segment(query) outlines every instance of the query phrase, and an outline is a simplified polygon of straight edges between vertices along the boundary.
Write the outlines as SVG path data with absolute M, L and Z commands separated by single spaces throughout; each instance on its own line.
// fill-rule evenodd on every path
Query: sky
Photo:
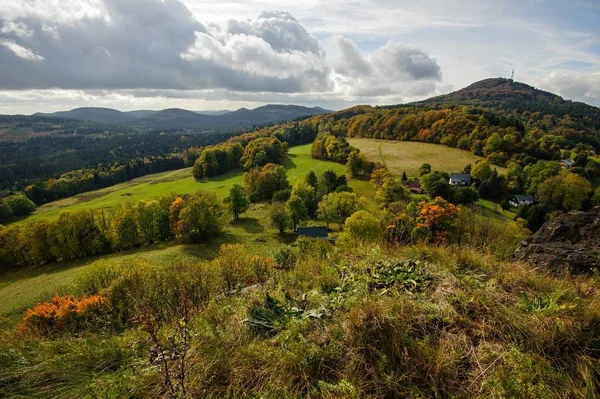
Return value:
M 337 110 L 358 104 L 378 105 L 404 103 L 454 91 L 484 78 L 509 77 L 514 68 L 514 79 L 574 100 L 600 106 L 600 1 L 596 0 L 409 0 L 277 0 L 0 0 L 0 114 L 50 112 L 88 106 L 109 107 L 122 110 L 178 108 L 205 110 L 251 108 L 270 103 L 316 106 Z

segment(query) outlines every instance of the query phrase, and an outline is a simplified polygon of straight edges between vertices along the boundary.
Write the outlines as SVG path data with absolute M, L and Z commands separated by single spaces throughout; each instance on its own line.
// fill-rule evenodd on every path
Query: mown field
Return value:
M 418 176 L 418 169 L 424 163 L 428 163 L 432 166 L 432 170 L 436 170 L 450 173 L 455 172 L 462 171 L 467 164 L 474 164 L 478 161 L 484 159 L 467 151 L 436 144 L 417 142 L 399 141 L 372 139 L 360 139 L 354 138 L 348 140 L 351 145 L 357 148 L 367 156 L 370 161 L 383 163 L 391 173 L 396 175 L 400 175 L 405 171 L 409 177 L 414 177 Z M 505 173 L 505 168 L 497 167 L 499 173 Z
M 41 217 L 56 217 L 60 212 L 68 210 L 91 209 L 111 209 L 129 201 L 149 200 L 171 192 L 179 194 L 191 193 L 201 190 L 212 192 L 221 198 L 226 197 L 230 188 L 234 184 L 243 184 L 243 171 L 237 171 L 206 180 L 199 181 L 192 178 L 191 167 L 180 170 L 160 173 L 146 176 L 103 189 L 81 194 L 41 206 L 29 217 L 19 221 L 30 220 Z M 310 170 L 314 171 L 318 175 L 327 170 L 332 170 L 339 174 L 345 174 L 345 165 L 312 159 L 310 154 L 311 144 L 290 148 L 289 156 L 284 165 L 289 181 L 292 185 L 297 181 L 303 179 Z M 369 195 L 371 189 L 367 180 L 355 180 L 350 182 L 350 186 L 361 195 Z

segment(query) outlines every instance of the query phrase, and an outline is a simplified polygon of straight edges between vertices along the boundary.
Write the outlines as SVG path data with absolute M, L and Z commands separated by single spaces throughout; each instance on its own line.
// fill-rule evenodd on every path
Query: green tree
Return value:
M 287 189 L 289 185 L 285 171 L 284 166 L 273 164 L 267 164 L 260 169 L 256 168 L 252 169 L 246 173 L 244 180 L 247 193 L 252 201 L 264 200 L 268 200 L 272 199 L 274 193 L 278 191 Z
M 589 198 L 592 188 L 590 182 L 583 177 L 565 170 L 563 170 L 560 174 L 549 178 L 539 185 L 537 199 L 551 209 L 569 211 L 581 209 L 585 201 Z
M 138 230 L 138 226 L 136 222 L 136 217 L 134 209 L 129 204 L 116 210 L 113 216 L 112 223 L 114 237 L 113 240 L 116 246 L 120 250 L 126 250 L 141 245 L 141 239 Z
M 158 237 L 158 240 L 162 241 L 174 238 L 175 234 L 170 220 L 171 212 L 171 207 L 177 196 L 174 194 L 166 194 L 158 198 L 157 203 L 158 203 L 157 207 L 154 211 L 154 220 Z
M 452 193 L 448 181 L 449 181 L 449 177 L 448 173 L 435 171 L 421 177 L 421 186 L 426 194 L 431 198 L 441 197 L 448 200 L 450 199 Z
M 9 207 L 4 201 L 0 201 L 0 222 L 4 221 L 9 219 L 12 215 L 11 211 Z
M 419 176 L 423 176 L 427 174 L 431 173 L 432 169 L 430 164 L 426 163 L 425 163 L 423 164 L 422 164 L 418 171 L 419 175 Z
M 269 163 L 281 163 L 283 160 L 287 151 L 287 143 L 281 143 L 276 137 L 259 137 L 249 142 L 244 149 L 244 154 L 242 160 L 244 168 L 248 170 L 255 167 L 261 167 Z
M 270 213 L 271 222 L 273 227 L 277 228 L 280 234 L 284 233 L 285 229 L 289 227 L 291 223 L 290 217 L 286 208 L 283 204 L 279 203 L 272 206 Z
M 369 163 L 365 155 L 361 153 L 357 149 L 351 151 L 348 157 L 346 165 L 346 172 L 350 177 L 354 177 L 358 176 L 362 174 L 369 173 Z
M 407 175 L 405 171 L 404 170 L 401 178 L 401 180 L 404 182 L 408 181 L 408 179 Z
M 339 184 L 339 179 L 335 172 L 331 170 L 326 170 L 319 178 L 318 186 L 319 188 L 319 192 L 323 195 L 330 193 L 335 191 Z
M 35 202 L 33 202 L 23 194 L 18 194 L 5 198 L 3 201 L 11 212 L 11 216 L 15 217 L 24 216 L 31 214 L 36 208 Z
M 286 205 L 292 224 L 294 232 L 296 231 L 299 224 L 304 220 L 308 218 L 308 213 L 304 201 L 300 197 L 296 196 L 291 196 Z
M 507 183 L 507 187 L 510 192 L 518 194 L 522 193 L 524 191 L 525 183 L 525 174 L 523 168 L 515 162 L 510 162 L 508 165 L 508 170 L 506 175 Z
M 290 197 L 296 196 L 300 197 L 303 201 L 307 209 L 309 216 L 313 216 L 316 212 L 317 206 L 315 195 L 313 187 L 302 181 L 298 181 L 292 188 Z
M 591 199 L 593 205 L 596 206 L 600 206 L 600 187 L 598 187 L 594 192 Z
M 587 201 L 590 196 L 592 189 L 591 183 L 588 180 L 581 176 L 570 172 L 565 178 L 562 184 L 562 188 L 564 192 L 564 196 L 562 204 L 564 211 L 580 210 L 584 202 Z
M 139 201 L 133 208 L 136 225 L 138 226 L 138 230 L 140 241 L 142 245 L 147 245 L 158 241 L 158 234 L 156 220 L 157 216 L 156 213 L 158 209 L 158 201 Z
M 43 220 L 39 220 L 28 226 L 29 230 L 28 245 L 33 263 L 37 265 L 56 260 L 52 255 L 48 241 L 48 231 L 52 223 Z
M 224 211 L 222 206 L 215 194 L 200 191 L 191 196 L 186 202 L 179 215 L 179 220 L 181 224 L 181 233 L 195 243 L 208 241 L 216 236 L 221 234 L 224 226 Z
M 108 238 L 98 226 L 94 212 L 89 210 L 61 212 L 58 218 L 48 229 L 47 233 L 49 246 L 53 256 L 58 260 L 64 260 L 99 254 L 107 251 L 109 242 Z
M 374 185 L 376 187 L 381 187 L 386 180 L 391 177 L 391 174 L 384 168 L 379 168 L 374 170 L 371 174 L 370 184 Z
M 546 180 L 551 177 L 559 174 L 561 170 L 561 166 L 558 162 L 538 161 L 537 163 L 528 165 L 524 168 L 524 171 L 526 182 L 525 186 L 527 194 L 536 195 L 538 191 L 538 187 Z
M 307 175 L 305 179 L 305 182 L 312 187 L 315 195 L 318 187 L 318 180 L 317 176 L 314 171 L 311 170 Z
M 218 174 L 220 166 L 214 149 L 209 147 L 204 150 L 199 158 L 195 162 L 192 170 L 193 176 L 197 179 L 214 176 Z
M 377 201 L 386 207 L 392 203 L 402 201 L 406 201 L 410 200 L 410 193 L 406 187 L 405 187 L 400 179 L 394 178 L 387 178 L 379 188 L 377 189 L 376 196 Z
M 495 200 L 500 199 L 505 195 L 507 191 L 506 179 L 498 174 L 497 170 L 494 170 L 489 177 L 480 184 L 479 189 L 479 194 L 482 198 L 491 200 Z
M 342 192 L 338 193 L 336 192 L 325 195 L 318 205 L 318 217 L 326 222 L 328 227 L 330 223 L 335 222 L 343 224 L 349 216 L 356 212 L 359 208 L 358 196 L 354 193 L 346 192 Z
M 244 187 L 238 184 L 234 184 L 230 190 L 229 195 L 225 200 L 230 212 L 232 213 L 236 222 L 239 218 L 239 215 L 245 212 L 249 209 L 250 204 L 250 200 L 248 198 L 247 193 Z
M 492 169 L 490 163 L 486 160 L 481 160 L 472 167 L 471 171 L 471 175 L 476 179 L 480 181 L 483 181 L 489 178 L 492 173 Z

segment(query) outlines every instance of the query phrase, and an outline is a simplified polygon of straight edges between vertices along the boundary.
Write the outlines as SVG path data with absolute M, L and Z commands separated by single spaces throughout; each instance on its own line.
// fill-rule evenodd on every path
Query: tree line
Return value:
M 125 204 L 110 214 L 102 210 L 83 210 L 63 212 L 54 220 L 39 219 L 25 224 L 13 224 L 5 227 L 0 224 L 0 267 L 5 269 L 17 267 L 38 265 L 51 262 L 67 260 L 119 251 L 144 246 L 178 237 L 182 237 L 192 242 L 205 242 L 217 236 L 223 231 L 225 223 L 225 206 L 213 193 L 200 192 L 194 194 L 179 196 L 172 194 L 162 196 L 155 200 Z

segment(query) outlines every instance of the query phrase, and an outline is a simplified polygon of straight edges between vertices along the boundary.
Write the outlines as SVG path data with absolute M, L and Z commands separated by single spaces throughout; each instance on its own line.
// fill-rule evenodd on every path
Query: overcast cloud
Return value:
M 382 104 L 412 101 L 456 89 L 482 78 L 509 75 L 512 68 L 517 69 L 517 79 L 558 93 L 568 98 L 600 105 L 600 43 L 598 27 L 592 15 L 599 16 L 600 11 L 594 3 L 577 3 L 563 10 L 551 1 L 434 1 L 422 5 L 406 1 L 374 1 L 328 2 L 248 1 L 244 2 L 181 0 L 0 0 L 0 113 L 48 111 L 84 106 L 104 106 L 127 109 L 179 107 L 191 109 L 230 109 L 267 103 L 291 103 L 339 108 L 361 103 Z

